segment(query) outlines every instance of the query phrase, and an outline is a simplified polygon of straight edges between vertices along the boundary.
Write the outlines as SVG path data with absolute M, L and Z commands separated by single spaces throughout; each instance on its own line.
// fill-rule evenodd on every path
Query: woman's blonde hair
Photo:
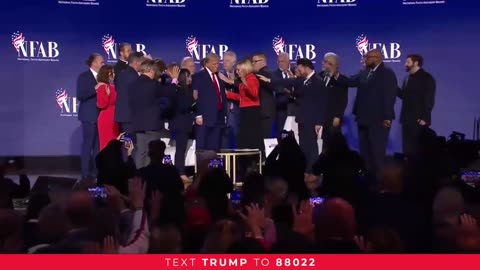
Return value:
M 241 60 L 237 65 L 237 69 L 238 69 L 245 73 L 245 75 L 254 72 L 254 69 L 252 61 L 249 59 L 243 59 L 245 60 Z

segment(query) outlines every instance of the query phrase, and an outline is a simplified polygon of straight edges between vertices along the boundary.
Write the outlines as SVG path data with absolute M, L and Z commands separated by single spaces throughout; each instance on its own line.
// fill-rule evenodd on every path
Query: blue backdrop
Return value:
M 0 155 L 57 156 L 79 154 L 81 137 L 76 112 L 75 84 L 78 74 L 87 69 L 84 61 L 91 52 L 100 52 L 108 62 L 115 63 L 117 43 L 129 42 L 137 49 L 172 62 L 190 54 L 186 43 L 197 44 L 192 54 L 198 60 L 211 50 L 220 54 L 229 48 L 241 56 L 257 51 L 267 52 L 269 65 L 272 69 L 276 68 L 276 54 L 273 48 L 275 42 L 284 43 L 284 47 L 294 61 L 298 57 L 310 57 L 319 66 L 324 53 L 332 51 L 340 55 L 342 72 L 352 74 L 360 70 L 360 55 L 356 45 L 357 38 L 363 34 L 369 40 L 369 48 L 379 47 L 383 52 L 387 63 L 396 73 L 400 84 L 406 74 L 403 64 L 407 53 L 421 53 L 425 59 L 425 69 L 433 74 L 437 81 L 436 103 L 433 115 L 433 127 L 439 134 L 447 135 L 453 130 L 462 131 L 471 137 L 473 130 L 473 118 L 480 115 L 477 71 L 473 68 L 480 62 L 478 52 L 480 17 L 475 13 L 479 5 L 467 0 L 428 1 L 424 0 L 202 0 L 94 0 L 60 1 L 56 0 L 2 1 L 0 39 L 0 50 L 4 59 L 0 62 L 1 91 L 0 106 Z M 351 110 L 356 91 L 352 88 L 346 115 L 346 124 L 344 131 L 353 147 L 357 148 L 357 136 Z M 401 147 L 400 125 L 395 121 L 390 138 L 389 151 L 399 151 Z M 56 96 L 64 91 L 68 96 L 65 102 L 57 103 Z M 396 106 L 397 116 L 402 102 L 397 100 Z

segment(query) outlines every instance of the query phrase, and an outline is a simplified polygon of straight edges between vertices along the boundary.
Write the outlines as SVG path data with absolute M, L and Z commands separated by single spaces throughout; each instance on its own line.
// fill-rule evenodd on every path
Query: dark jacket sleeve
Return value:
M 358 87 L 360 84 L 361 77 L 361 73 L 358 73 L 358 74 L 348 77 L 344 75 L 338 75 L 340 76 L 336 79 L 336 83 L 337 83 L 344 86 L 351 87 Z
M 433 77 L 429 74 L 428 74 L 426 79 L 425 100 L 425 108 L 424 115 L 421 116 L 423 120 L 427 122 L 427 126 L 431 124 L 431 111 L 432 113 L 434 107 L 435 101 L 436 83 Z
M 397 79 L 395 74 L 392 70 L 388 69 L 389 70 L 386 70 L 384 85 L 384 91 L 382 91 L 383 95 L 384 115 L 384 120 L 391 120 L 395 119 L 395 117 L 394 106 L 397 94 L 398 85 L 397 83 Z
M 77 99 L 80 101 L 85 101 L 96 97 L 96 90 L 88 84 L 87 76 L 86 76 L 85 73 L 81 74 L 77 80 Z
M 334 99 L 334 110 L 333 115 L 334 117 L 342 119 L 344 115 L 346 107 L 348 103 L 348 87 L 340 85 L 338 85 L 335 90 Z
M 196 116 L 201 116 L 204 114 L 206 105 L 203 98 L 201 98 L 201 90 L 199 90 L 201 77 L 199 75 L 202 73 L 197 73 L 192 76 L 192 89 L 198 91 L 197 107 Z

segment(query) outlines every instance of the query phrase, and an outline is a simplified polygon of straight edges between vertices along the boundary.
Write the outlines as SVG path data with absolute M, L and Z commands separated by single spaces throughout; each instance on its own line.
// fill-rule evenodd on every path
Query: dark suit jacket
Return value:
M 118 76 L 121 72 L 129 67 L 129 64 L 121 60 L 118 60 L 114 67 L 115 77 L 115 81 L 114 79 L 115 84 L 116 84 L 118 77 Z
M 397 91 L 397 79 L 395 73 L 389 68 L 382 63 L 378 67 L 374 73 L 367 79 L 370 70 L 365 70 L 350 78 L 340 75 L 337 82 L 346 86 L 353 87 L 358 87 L 357 95 L 355 101 L 353 112 L 356 116 L 356 120 L 359 125 L 376 125 L 383 122 L 385 120 L 391 120 L 395 119 L 394 107 Z
M 260 84 L 260 105 L 262 116 L 267 118 L 275 116 L 276 108 L 275 96 L 274 95 L 275 90 L 270 83 L 264 82 L 261 80 L 259 80 Z M 262 75 L 268 78 L 272 78 L 272 74 L 268 69 L 268 67 L 263 67 L 265 68 L 260 69 L 256 74 Z
M 142 74 L 131 86 L 127 93 L 131 111 L 131 121 L 134 131 L 138 132 L 149 131 L 161 131 L 164 127 L 164 123 L 162 119 L 162 97 L 158 82 Z
M 170 124 L 171 129 L 177 131 L 184 131 L 188 132 L 192 130 L 192 127 L 194 119 L 194 115 L 193 106 L 195 102 L 193 98 L 193 90 L 189 87 L 184 88 L 178 87 L 174 96 L 172 105 L 173 111 L 173 118 Z
M 296 118 L 296 122 L 302 125 L 320 125 L 324 126 L 327 122 L 327 112 L 328 92 L 327 88 L 324 83 L 319 77 L 314 75 L 305 83 L 307 84 L 302 84 L 296 88 L 295 92 L 297 100 L 299 106 Z
M 422 69 L 411 75 L 405 80 L 401 89 L 399 89 L 398 95 L 403 101 L 400 119 L 402 124 L 416 124 L 418 119 L 426 121 L 429 126 L 431 123 L 431 113 L 434 107 L 436 84 L 434 78 L 429 73 Z
M 326 125 L 329 126 L 333 123 L 333 119 L 336 118 L 342 119 L 344 115 L 345 110 L 348 103 L 348 87 L 344 85 L 338 84 L 335 83 L 332 77 L 326 86 L 328 94 L 328 99 L 326 115 L 326 121 L 327 121 Z M 325 72 L 320 72 L 318 75 L 321 80 L 324 81 L 326 76 Z
M 126 123 L 130 122 L 130 108 L 128 99 L 129 95 L 128 91 L 129 91 L 131 85 L 137 80 L 139 76 L 137 71 L 131 67 L 129 65 L 126 69 L 117 74 L 115 87 L 116 85 L 117 97 L 115 111 L 115 121 L 121 123 Z
M 283 90 L 286 88 L 291 91 L 293 87 L 284 87 L 278 85 L 275 88 L 276 111 L 285 111 L 289 108 L 288 107 L 293 101 L 290 95 L 286 94 Z M 280 69 L 276 69 L 273 74 L 273 78 L 278 79 L 283 79 L 283 73 Z M 293 67 L 289 69 L 294 73 Z
M 89 69 L 78 76 L 77 83 L 77 90 L 76 97 L 80 102 L 78 116 L 78 120 L 92 123 L 96 123 L 99 112 L 97 105 L 96 91 L 95 87 L 97 82 L 93 74 Z
M 223 82 L 218 78 L 218 84 L 219 84 L 223 108 L 220 112 L 217 107 L 217 97 L 216 90 L 211 77 L 207 69 L 204 69 L 197 73 L 192 77 L 192 85 L 193 89 L 198 91 L 197 110 L 196 116 L 203 116 L 203 124 L 206 126 L 214 126 L 219 118 L 219 117 L 224 118 L 226 115 L 228 102 L 226 98 L 225 91 L 225 86 Z M 220 113 L 222 115 L 217 115 Z

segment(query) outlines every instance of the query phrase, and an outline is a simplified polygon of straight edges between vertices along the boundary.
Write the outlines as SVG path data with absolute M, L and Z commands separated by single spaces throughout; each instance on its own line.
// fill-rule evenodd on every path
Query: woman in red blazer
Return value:
M 115 107 L 117 95 L 113 81 L 115 76 L 113 67 L 109 65 L 105 65 L 100 68 L 97 77 L 97 81 L 98 83 L 96 87 L 97 93 L 97 106 L 100 111 L 97 122 L 100 150 L 101 150 L 112 140 L 117 138 L 119 134 L 119 126 L 114 120 Z
M 253 65 L 249 58 L 241 61 L 237 65 L 236 70 L 241 82 L 239 85 L 239 93 L 227 92 L 227 99 L 239 100 L 240 114 L 240 118 L 239 129 L 236 141 L 237 148 L 242 149 L 263 149 L 263 141 L 260 130 L 261 124 L 260 98 L 259 93 L 259 82 L 254 73 Z

